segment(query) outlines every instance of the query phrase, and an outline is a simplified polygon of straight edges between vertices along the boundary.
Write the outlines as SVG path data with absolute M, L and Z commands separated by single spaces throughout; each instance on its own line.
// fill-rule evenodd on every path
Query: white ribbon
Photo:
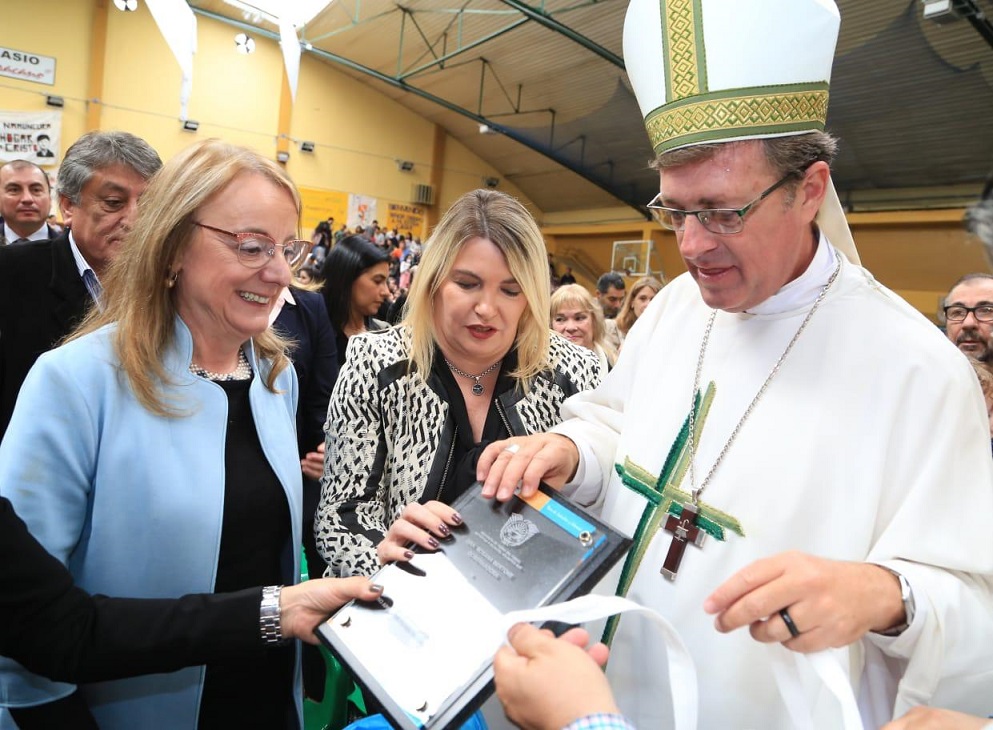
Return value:
M 578 624 L 628 612 L 639 612 L 645 614 L 661 632 L 666 644 L 671 696 L 674 710 L 674 730 L 693 730 L 697 727 L 698 693 L 695 667 L 691 656 L 674 628 L 657 612 L 642 606 L 629 599 L 616 596 L 587 595 L 568 601 L 534 609 L 511 612 L 504 616 L 505 621 L 504 634 L 514 623 L 558 621 L 573 624 Z
M 792 727 L 798 730 L 812 730 L 815 726 L 810 707 L 806 702 L 799 678 L 799 665 L 808 664 L 838 701 L 841 707 L 842 723 L 839 730 L 863 730 L 863 725 L 857 702 L 845 670 L 830 651 L 822 651 L 805 654 L 791 651 L 778 644 L 769 644 L 772 657 L 772 667 L 780 693 L 791 717 Z

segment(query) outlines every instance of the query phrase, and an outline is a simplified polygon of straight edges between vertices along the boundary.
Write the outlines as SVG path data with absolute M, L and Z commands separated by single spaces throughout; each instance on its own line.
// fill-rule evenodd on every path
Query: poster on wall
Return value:
M 410 233 L 415 236 L 419 237 L 423 235 L 423 228 L 425 216 L 424 208 L 412 205 L 400 203 L 389 203 L 384 224 L 388 230 L 396 229 L 400 233 Z
M 348 193 L 301 187 L 299 190 L 302 202 L 301 227 L 303 236 L 309 239 L 319 221 L 326 221 L 329 217 L 334 218 L 336 231 L 345 222 L 348 208 Z
M 378 200 L 374 197 L 353 194 L 349 194 L 347 226 L 352 230 L 358 227 L 364 228 L 372 224 L 377 218 Z
M 53 166 L 58 164 L 58 156 L 60 148 L 61 112 L 24 112 L 0 110 L 0 164 L 17 159 L 24 159 L 42 166 Z
M 55 85 L 56 58 L 37 54 L 0 46 L 0 75 L 12 78 L 50 85 Z

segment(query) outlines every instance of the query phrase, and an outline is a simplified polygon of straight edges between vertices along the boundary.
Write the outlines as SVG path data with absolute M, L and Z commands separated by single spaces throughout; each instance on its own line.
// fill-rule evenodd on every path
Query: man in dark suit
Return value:
M 51 209 L 51 193 L 48 175 L 37 164 L 24 160 L 14 160 L 0 166 L 0 246 L 12 243 L 19 243 L 37 240 L 45 240 L 56 236 L 57 232 L 46 223 Z
M 68 229 L 53 240 L 0 247 L 0 439 L 6 431 L 21 384 L 37 358 L 71 332 L 82 318 L 91 302 L 100 298 L 100 279 L 131 227 L 138 199 L 150 178 L 162 165 L 159 156 L 144 140 L 125 132 L 91 132 L 78 139 L 67 151 L 58 175 L 59 202 Z

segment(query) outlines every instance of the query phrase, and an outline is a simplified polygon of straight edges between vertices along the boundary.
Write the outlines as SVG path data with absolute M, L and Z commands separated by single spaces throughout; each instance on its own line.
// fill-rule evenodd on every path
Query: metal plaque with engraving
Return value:
M 366 692 L 374 696 L 391 723 L 405 730 L 457 727 L 493 692 L 491 659 L 505 638 L 505 613 L 557 603 L 586 593 L 626 551 L 631 541 L 546 486 L 529 499 L 513 498 L 505 503 L 483 499 L 477 482 L 453 504 L 464 519 L 435 553 L 418 552 L 410 562 L 386 565 L 372 579 L 384 589 L 377 603 L 350 602 L 317 629 L 319 637 L 349 669 Z

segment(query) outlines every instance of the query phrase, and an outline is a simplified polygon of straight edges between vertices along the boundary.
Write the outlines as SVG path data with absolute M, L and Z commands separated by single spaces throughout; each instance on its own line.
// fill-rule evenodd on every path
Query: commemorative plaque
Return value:
M 505 639 L 507 613 L 561 602 L 585 593 L 623 556 L 631 541 L 546 486 L 527 501 L 517 496 L 505 503 L 481 498 L 481 484 L 476 483 L 453 504 L 465 521 L 435 553 L 417 552 L 411 562 L 386 565 L 372 579 L 384 589 L 378 602 L 349 602 L 318 628 L 318 636 L 351 671 L 366 693 L 373 695 L 392 724 L 402 730 L 456 728 L 493 692 L 491 659 Z

